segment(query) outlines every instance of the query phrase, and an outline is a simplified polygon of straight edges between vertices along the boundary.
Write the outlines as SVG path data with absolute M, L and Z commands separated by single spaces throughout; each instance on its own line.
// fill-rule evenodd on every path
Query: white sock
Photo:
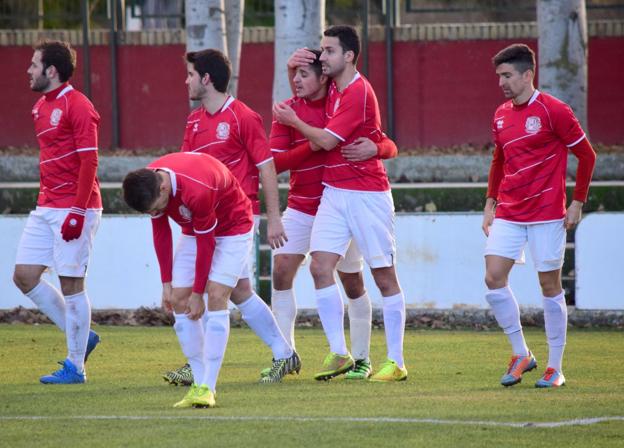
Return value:
M 261 339 L 272 350 L 274 359 L 281 359 L 288 358 L 293 355 L 293 350 L 284 337 L 278 326 L 274 315 L 264 301 L 254 292 L 247 300 L 237 306 L 241 313 L 241 317 L 249 326 Z
M 65 296 L 66 312 L 65 320 L 66 324 L 66 336 L 68 351 L 68 359 L 76 366 L 78 371 L 84 371 L 84 359 L 90 330 L 91 314 L 91 310 L 89 300 L 85 290 L 81 292 L 70 296 Z
M 369 360 L 369 356 L 371 335 L 371 329 L 372 311 L 371 300 L 366 292 L 362 296 L 356 299 L 350 299 L 347 301 L 348 305 L 348 310 L 350 331 L 351 353 L 355 359 Z
M 271 307 L 276 320 L 277 324 L 286 340 L 295 351 L 295 345 L 294 330 L 297 311 L 296 301 L 293 289 L 286 290 L 272 290 Z
M 403 292 L 392 296 L 383 297 L 383 316 L 388 355 L 388 359 L 395 361 L 399 367 L 404 367 L 403 350 L 403 344 L 405 324 L 405 302 Z
M 509 285 L 502 288 L 490 290 L 486 293 L 486 299 L 490 305 L 496 319 L 499 325 L 507 336 L 512 346 L 512 350 L 515 355 L 528 356 L 528 349 L 523 335 L 518 304 Z
M 186 314 L 182 314 L 174 313 L 175 322 L 173 327 L 175 331 L 183 353 L 187 359 L 193 373 L 194 382 L 197 384 L 202 381 L 204 374 L 204 328 L 202 319 L 195 320 L 189 319 Z
M 56 325 L 64 332 L 65 330 L 65 302 L 62 293 L 50 283 L 43 279 L 41 279 L 37 286 L 25 294 L 31 301 L 37 305 L 38 309 L 42 312 Z
M 216 311 L 208 312 L 207 321 L 205 329 L 204 342 L 204 374 L 200 384 L 208 386 L 212 392 L 216 392 L 216 384 L 226 349 L 229 335 L 230 327 L 229 310 Z
M 348 352 L 344 332 L 344 307 L 338 285 L 334 284 L 333 285 L 320 289 L 315 290 L 316 299 L 319 316 L 330 347 L 330 351 L 340 355 L 346 355 Z
M 549 357 L 548 366 L 555 369 L 560 372 L 562 371 L 562 363 L 564 348 L 566 343 L 567 329 L 567 308 L 563 291 L 558 296 L 552 297 L 543 297 L 544 317 L 546 334 L 549 347 Z

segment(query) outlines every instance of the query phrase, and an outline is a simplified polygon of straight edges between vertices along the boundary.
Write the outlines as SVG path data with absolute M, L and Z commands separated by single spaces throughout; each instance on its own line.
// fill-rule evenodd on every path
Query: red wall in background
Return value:
M 513 41 L 505 40 L 480 41 L 398 42 L 394 46 L 395 120 L 396 141 L 402 149 L 422 146 L 445 146 L 464 143 L 485 144 L 490 141 L 490 120 L 497 105 L 504 100 L 490 62 L 492 55 Z M 120 133 L 121 146 L 125 148 L 145 148 L 179 146 L 188 109 L 182 45 L 146 46 L 119 46 L 118 70 Z M 624 37 L 590 39 L 589 51 L 588 121 L 591 141 L 611 144 L 624 142 L 624 90 L 621 85 L 624 68 Z M 3 99 L 0 103 L 0 147 L 36 145 L 29 111 L 39 95 L 29 91 L 26 72 L 32 53 L 31 47 L 0 47 L 0 58 L 3 67 L 0 83 Z M 273 43 L 243 45 L 238 97 L 262 115 L 268 128 L 270 120 L 273 68 Z M 108 46 L 94 46 L 91 50 L 92 72 L 92 99 L 102 118 L 100 130 L 100 147 L 109 147 L 111 140 L 111 78 Z M 370 43 L 370 80 L 376 91 L 385 124 L 386 105 L 385 46 L 380 42 Z M 78 47 L 79 68 L 72 83 L 78 88 L 82 88 L 81 51 Z M 527 41 L 535 49 L 536 41 Z

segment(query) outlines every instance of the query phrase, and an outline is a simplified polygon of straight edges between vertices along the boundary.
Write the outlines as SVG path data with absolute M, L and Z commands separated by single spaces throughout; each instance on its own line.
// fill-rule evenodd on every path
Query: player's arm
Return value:
M 357 162 L 358 161 L 363 161 L 375 157 L 382 159 L 388 159 L 396 157 L 398 153 L 397 145 L 383 133 L 382 139 L 378 143 L 374 143 L 371 139 L 364 137 L 360 137 L 350 144 L 341 147 L 341 153 L 346 160 Z
M 589 187 L 595 166 L 596 154 L 586 136 L 578 143 L 570 147 L 570 151 L 577 157 L 578 163 L 575 187 L 573 195 L 573 199 L 567 210 L 565 220 L 565 225 L 567 229 L 572 229 L 580 221 L 582 213 L 582 208 L 587 199 Z
M 492 224 L 495 215 L 496 199 L 498 196 L 498 192 L 504 173 L 503 169 L 504 159 L 504 154 L 502 148 L 496 143 L 488 177 L 488 187 L 486 199 L 486 203 L 484 209 L 484 215 L 482 229 L 487 237 L 489 234 L 489 229 Z
M 274 120 L 272 124 L 269 142 L 275 165 L 276 173 L 280 173 L 288 170 L 295 169 L 299 166 L 313 154 L 311 147 L 307 142 L 296 146 L 292 148 L 292 135 L 291 128 Z
M 283 246 L 287 240 L 283 225 L 281 221 L 279 206 L 279 197 L 278 192 L 277 175 L 274 162 L 271 159 L 258 166 L 265 202 L 267 217 L 267 228 L 268 240 L 271 248 L 275 249 Z
M 163 285 L 162 302 L 161 306 L 165 311 L 169 312 L 173 311 L 171 300 L 171 293 L 172 288 L 171 284 L 172 276 L 173 252 L 172 234 L 167 215 L 164 213 L 151 218 L 154 247 L 159 265 L 162 283 Z
M 275 103 L 273 107 L 273 114 L 279 122 L 285 125 L 294 127 L 296 129 L 302 134 L 313 144 L 318 146 L 318 147 L 329 151 L 338 145 L 341 140 L 337 137 L 324 129 L 311 126 L 299 118 L 291 107 L 287 104 L 283 102 L 281 103 Z
M 74 202 L 61 228 L 61 233 L 64 240 L 69 241 L 79 238 L 82 232 L 86 211 L 92 192 L 97 173 L 98 159 L 97 144 L 98 146 L 97 128 L 99 121 L 99 116 L 90 103 L 77 105 L 69 113 L 77 152 L 80 162 L 77 184 L 77 190 Z

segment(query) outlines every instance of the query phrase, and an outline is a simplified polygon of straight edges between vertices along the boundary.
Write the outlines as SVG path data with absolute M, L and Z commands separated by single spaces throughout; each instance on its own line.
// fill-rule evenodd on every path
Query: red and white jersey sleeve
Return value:
M 202 106 L 192 112 L 188 118 L 181 150 L 185 152 L 207 153 L 222 162 L 234 175 L 253 204 L 255 214 L 259 214 L 260 210 L 258 197 L 259 183 L 259 176 L 258 167 L 272 159 L 271 153 L 261 117 L 255 112 L 241 102 L 229 96 L 221 109 L 214 114 L 210 114 Z
M 215 236 L 230 236 L 248 233 L 253 225 L 251 203 L 230 171 L 219 161 L 205 154 L 189 153 L 174 153 L 162 157 L 151 163 L 147 168 L 169 172 L 172 184 L 172 191 L 170 200 L 166 209 L 166 214 L 183 228 L 184 233 L 194 235 L 206 234 L 214 231 Z
M 322 183 L 326 156 L 326 151 L 315 151 L 296 166 L 290 167 L 290 186 L 288 196 L 288 207 L 310 215 L 316 215 L 324 187 Z M 270 137 L 270 147 L 276 162 L 282 157 L 287 157 L 288 153 L 308 141 L 303 135 L 293 128 L 273 121 Z M 313 127 L 323 128 L 325 124 L 325 98 L 315 101 L 310 101 L 294 97 L 287 102 L 293 109 L 299 118 Z
M 64 84 L 57 89 L 47 93 L 33 106 L 32 113 L 36 134 L 40 150 L 40 190 L 37 206 L 56 208 L 68 208 L 73 207 L 78 188 L 78 178 L 81 162 L 79 152 L 98 151 L 98 138 L 97 131 L 100 117 L 88 98 L 68 84 Z M 92 190 L 86 207 L 90 209 L 101 209 L 102 205 L 97 175 L 93 181 Z
M 359 162 L 350 162 L 343 157 L 340 150 L 341 145 L 350 143 L 360 137 L 367 137 L 377 144 L 382 137 L 380 113 L 377 99 L 373 89 L 366 79 L 357 73 L 351 83 L 340 93 L 333 81 L 330 86 L 326 106 L 327 122 L 324 129 L 342 142 L 328 153 L 323 181 L 328 185 L 336 188 L 361 191 L 388 191 L 390 187 L 386 172 L 383 164 L 378 157 Z
M 568 105 L 553 97 L 537 91 L 525 105 L 515 106 L 510 100 L 497 109 L 493 122 L 493 133 L 495 144 L 503 152 L 499 157 L 502 161 L 502 178 L 498 188 L 496 217 L 517 223 L 537 223 L 558 220 L 564 218 L 566 211 L 566 193 L 565 188 L 568 148 L 577 144 L 585 138 L 585 134 Z

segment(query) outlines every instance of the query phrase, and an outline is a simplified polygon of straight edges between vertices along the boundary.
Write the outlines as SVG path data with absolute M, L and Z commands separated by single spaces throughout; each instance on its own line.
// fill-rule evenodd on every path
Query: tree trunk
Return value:
M 292 96 L 287 76 L 287 69 L 286 64 L 289 57 L 297 48 L 305 47 L 312 48 L 319 48 L 325 17 L 325 0 L 275 0 L 275 56 L 273 94 L 273 101 L 282 101 Z
M 240 60 L 243 29 L 244 10 L 245 0 L 228 0 L 226 3 L 225 17 L 226 21 L 227 39 L 227 53 L 232 65 L 232 75 L 228 90 L 231 95 L 236 96 L 239 76 Z
M 185 12 L 186 22 L 187 51 L 197 51 L 210 48 L 219 50 L 227 54 L 225 21 L 223 0 L 185 0 L 186 14 Z
M 539 88 L 549 93 L 570 105 L 581 124 L 587 133 L 587 61 L 588 47 L 586 11 L 585 0 L 537 0 L 537 14 L 539 35 L 538 48 L 539 61 L 538 70 Z

